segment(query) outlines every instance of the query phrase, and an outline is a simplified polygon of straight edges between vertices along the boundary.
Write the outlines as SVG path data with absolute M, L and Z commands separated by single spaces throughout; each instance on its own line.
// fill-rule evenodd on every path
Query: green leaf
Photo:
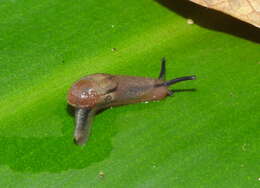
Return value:
M 212 30 L 196 24 L 187 24 L 187 19 L 157 2 L 146 0 L 115 0 L 111 1 L 75 0 L 47 0 L 43 1 L 29 0 L 3 0 L 0 4 L 0 129 L 0 187 L 255 187 L 259 184 L 260 172 L 259 147 L 260 61 L 260 46 L 253 41 L 223 32 Z M 197 75 L 198 80 L 177 84 L 172 89 L 189 89 L 196 88 L 196 92 L 178 92 L 162 101 L 129 105 L 106 110 L 95 117 L 91 137 L 86 146 L 82 147 L 76 146 L 72 141 L 74 118 L 70 115 L 66 100 L 67 91 L 73 82 L 86 75 L 99 72 L 115 74 L 154 77 L 158 77 L 161 57 L 167 58 L 167 79 L 193 74 Z

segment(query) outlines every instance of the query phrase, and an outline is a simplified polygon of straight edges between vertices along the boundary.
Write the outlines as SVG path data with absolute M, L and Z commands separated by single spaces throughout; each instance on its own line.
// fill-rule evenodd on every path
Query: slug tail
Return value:
M 76 109 L 75 114 L 75 119 L 76 123 L 74 133 L 74 142 L 78 145 L 84 145 L 87 141 L 91 131 L 91 120 L 94 112 L 87 108 L 78 108 L 80 109 Z

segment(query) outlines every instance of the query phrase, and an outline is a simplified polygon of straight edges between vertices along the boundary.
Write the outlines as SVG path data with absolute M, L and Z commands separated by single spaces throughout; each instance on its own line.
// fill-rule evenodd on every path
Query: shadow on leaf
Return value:
M 64 136 L 58 137 L 51 137 L 41 138 L 31 137 L 27 138 L 19 137 L 0 137 L 0 141 L 1 145 L 0 150 L 0 165 L 7 165 L 13 170 L 17 171 L 30 172 L 36 173 L 45 171 L 48 172 L 58 172 L 73 169 L 83 169 L 95 162 L 101 161 L 108 157 L 112 149 L 111 138 L 116 132 L 116 127 L 111 124 L 102 125 L 94 124 L 92 134 L 88 143 L 84 146 L 78 146 L 73 143 L 72 137 L 73 127 L 67 123 L 63 128 Z
M 210 9 L 204 7 L 188 1 L 186 0 L 155 0 L 158 2 L 169 9 L 186 18 L 190 18 L 194 20 L 195 23 L 203 27 L 231 34 L 257 43 L 260 43 L 260 29 L 257 28 L 247 23 L 241 21 L 226 14 Z

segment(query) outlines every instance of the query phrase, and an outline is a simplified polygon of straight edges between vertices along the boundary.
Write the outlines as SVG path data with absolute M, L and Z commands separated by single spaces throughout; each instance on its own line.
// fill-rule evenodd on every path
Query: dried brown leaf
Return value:
M 223 12 L 241 20 L 249 23 L 259 28 L 260 28 L 260 0 L 189 0 L 195 3 L 199 4 L 208 8 L 210 8 Z

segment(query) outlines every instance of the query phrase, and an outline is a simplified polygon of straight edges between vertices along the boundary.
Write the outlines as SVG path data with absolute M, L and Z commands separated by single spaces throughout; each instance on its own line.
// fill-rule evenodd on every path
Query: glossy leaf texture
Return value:
M 200 24 L 193 15 L 198 15 L 194 9 L 180 6 L 180 1 L 172 1 L 169 7 L 166 2 L 147 0 L 114 0 L 110 1 L 76 0 L 47 0 L 43 1 L 29 0 L 5 0 L 0 3 L 0 141 L 0 187 L 255 187 L 260 184 L 259 151 L 260 57 L 260 47 L 255 30 L 234 20 L 228 20 L 227 25 L 221 25 L 211 17 L 208 22 L 222 29 L 217 29 Z M 162 101 L 129 105 L 106 110 L 95 117 L 91 136 L 87 145 L 83 147 L 76 146 L 72 140 L 74 120 L 66 101 L 67 92 L 73 82 L 88 74 L 99 73 L 154 77 L 159 75 L 161 57 L 167 58 L 167 79 L 189 75 L 197 75 L 198 80 L 180 83 L 171 87 L 178 92 Z M 187 16 L 194 20 L 194 24 L 187 24 Z M 206 13 L 210 17 L 215 13 Z

